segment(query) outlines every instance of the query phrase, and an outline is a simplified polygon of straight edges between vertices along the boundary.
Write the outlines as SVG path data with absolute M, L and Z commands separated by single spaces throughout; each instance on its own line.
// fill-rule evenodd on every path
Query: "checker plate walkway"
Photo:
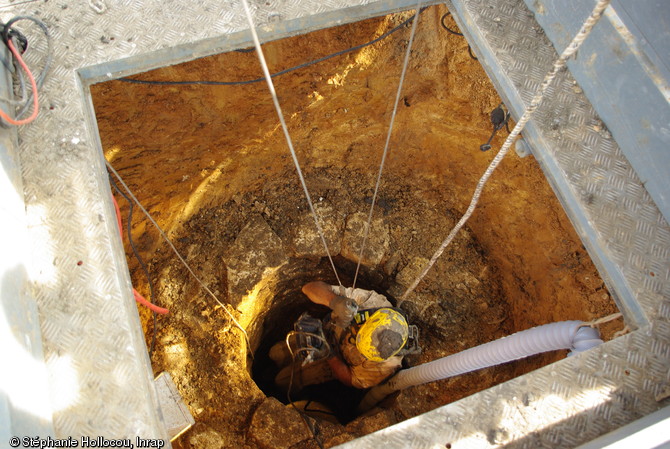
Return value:
M 32 260 L 29 272 L 33 295 L 38 306 L 44 356 L 52 390 L 72 378 L 78 383 L 76 400 L 55 411 L 53 425 L 55 436 L 109 435 L 148 438 L 165 436 L 157 409 L 151 370 L 130 285 L 124 252 L 118 236 L 88 85 L 249 45 L 250 38 L 240 2 L 207 0 L 192 2 L 145 0 L 50 1 L 0 2 L 0 18 L 24 14 L 38 16 L 49 25 L 55 44 L 54 70 L 45 85 L 41 114 L 35 124 L 19 129 L 19 154 Z M 656 397 L 668 388 L 670 380 L 670 228 L 611 135 L 601 125 L 596 113 L 567 70 L 555 82 L 550 97 L 523 133 L 626 318 L 635 331 L 580 356 L 564 360 L 413 419 L 344 445 L 348 448 L 461 447 L 574 447 L 662 408 Z M 507 105 L 518 118 L 557 54 L 522 0 L 462 0 L 449 7 Z M 414 1 L 333 0 L 253 1 L 252 5 L 262 40 L 275 39 L 414 7 Z M 111 44 L 100 36 L 120 36 Z

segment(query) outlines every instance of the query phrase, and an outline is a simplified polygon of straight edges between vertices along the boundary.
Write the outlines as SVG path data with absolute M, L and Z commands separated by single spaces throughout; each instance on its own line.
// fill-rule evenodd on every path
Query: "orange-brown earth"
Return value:
M 318 276 L 333 281 L 327 265 L 298 257 L 290 239 L 307 206 L 265 83 L 237 86 L 173 86 L 141 85 L 112 81 L 92 87 L 104 153 L 204 281 L 242 323 L 253 322 L 254 307 L 240 308 L 229 294 L 227 259 L 244 225 L 260 217 L 286 246 L 286 254 L 305 269 L 291 271 L 295 285 Z M 421 329 L 423 354 L 409 359 L 415 365 L 536 325 L 567 319 L 590 320 L 616 312 L 614 303 L 534 158 L 521 158 L 511 152 L 492 177 L 470 222 L 404 306 Z M 475 185 L 507 133 L 503 130 L 493 141 L 493 151 L 479 151 L 491 132 L 489 113 L 501 102 L 481 66 L 469 56 L 466 41 L 441 29 L 442 6 L 430 8 L 421 15 L 380 191 L 380 206 L 375 213 L 389 237 L 380 263 L 366 268 L 367 285 L 400 293 L 415 264 L 429 258 L 468 205 Z M 172 444 L 176 447 L 316 447 L 299 416 L 261 391 L 253 380 L 245 341 L 225 314 L 177 261 L 149 223 L 136 212 L 132 235 L 149 267 L 157 291 L 154 301 L 172 312 L 159 320 L 152 360 L 155 373 L 170 371 L 197 424 Z M 410 31 L 408 26 L 375 45 L 275 78 L 277 90 L 308 186 L 315 201 L 333 209 L 342 220 L 368 210 Z M 332 446 L 424 412 L 564 357 L 566 353 L 554 353 L 419 387 L 401 395 L 389 409 L 344 425 L 320 422 L 323 444 Z M 406 12 L 264 44 L 271 71 L 275 72 L 371 40 L 409 17 Z M 146 80 L 247 80 L 262 75 L 255 53 L 230 52 L 136 76 Z M 129 265 L 136 289 L 148 295 L 146 278 L 127 247 Z M 140 311 L 149 346 L 152 340 L 153 319 L 144 308 Z M 344 254 L 336 258 L 347 280 L 352 272 Z M 618 321 L 602 327 L 607 340 L 621 325 Z

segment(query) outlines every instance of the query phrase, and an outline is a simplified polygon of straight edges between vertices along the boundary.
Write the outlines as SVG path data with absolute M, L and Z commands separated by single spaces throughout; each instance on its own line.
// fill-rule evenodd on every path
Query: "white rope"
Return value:
M 625 335 L 631 331 L 631 328 L 627 325 L 625 325 L 624 328 L 619 331 L 615 332 L 612 337 L 614 339 L 622 336 Z
M 319 218 L 315 210 L 292 142 L 276 92 L 260 43 L 247 0 L 242 0 L 245 11 L 261 66 L 271 94 L 277 114 L 279 118 L 294 164 L 305 194 L 311 213 L 313 217 L 321 240 L 340 288 L 343 287 L 339 277 L 333 260 L 329 250 Z
M 394 123 L 398 107 L 409 60 L 421 9 L 422 0 L 418 0 L 415 15 L 405 56 L 396 96 L 394 106 L 390 120 L 389 128 L 380 164 L 378 174 L 367 221 L 365 225 L 363 238 L 353 281 L 352 288 L 355 288 L 358 275 L 364 251 L 366 245 L 375 206 L 384 166 L 388 151 Z
M 594 328 L 606 323 L 610 322 L 623 317 L 623 314 L 619 312 L 613 314 L 593 320 L 588 322 L 584 322 L 580 327 L 590 327 Z
M 601 17 L 611 0 L 600 0 L 596 5 L 588 18 L 572 41 L 554 63 L 553 67 L 545 77 L 541 85 L 526 110 L 481 178 L 477 185 L 470 204 L 467 210 L 432 257 L 427 265 L 408 289 L 404 293 L 398 302 L 398 306 L 407 299 L 408 295 L 412 292 L 442 254 L 445 249 L 451 242 L 457 233 L 464 225 L 473 213 L 486 182 L 508 152 L 513 142 L 530 119 L 542 100 L 549 86 L 557 74 L 565 65 L 568 59 L 573 56 Z
M 143 206 L 135 196 L 124 181 L 119 174 L 109 162 L 110 161 L 105 161 L 108 168 L 116 177 L 128 194 L 158 231 L 162 237 L 167 243 L 177 257 L 189 272 L 205 291 L 219 304 L 236 326 L 243 333 L 249 353 L 253 355 L 251 352 L 251 347 L 247 332 L 245 330 L 232 314 L 218 298 L 195 273 L 170 240 L 166 234 L 150 214 Z

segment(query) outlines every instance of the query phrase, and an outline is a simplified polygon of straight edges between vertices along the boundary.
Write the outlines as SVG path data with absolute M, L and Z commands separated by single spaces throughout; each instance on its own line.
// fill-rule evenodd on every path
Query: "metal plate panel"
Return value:
M 3 255 L 0 260 L 0 358 L 9 369 L 3 369 L 0 373 L 0 408 L 3 417 L 0 421 L 0 441 L 8 441 L 13 435 L 36 432 L 45 436 L 53 436 L 46 372 L 42 348 L 41 334 L 36 301 L 27 286 L 26 258 L 24 249 L 28 241 L 27 236 L 21 172 L 19 165 L 17 133 L 16 129 L 0 126 L 0 218 L 0 245 Z M 7 113 L 11 110 L 4 100 L 13 94 L 11 74 L 6 68 L 9 50 L 3 46 L 0 50 L 0 109 Z M 22 389 L 21 385 L 31 384 L 31 389 Z
M 670 157 L 665 149 L 670 143 L 670 50 L 668 37 L 670 33 L 670 9 L 656 0 L 644 0 L 633 3 L 614 0 L 606 12 L 601 24 L 593 32 L 591 38 L 580 48 L 580 57 L 568 62 L 571 71 L 616 139 L 623 152 L 644 183 L 666 220 L 670 219 L 670 179 L 666 176 L 670 169 Z M 558 49 L 566 46 L 592 7 L 591 2 L 576 2 L 561 0 L 544 1 L 526 0 L 526 4 L 535 14 L 537 21 L 546 30 L 548 38 Z
M 57 436 L 92 435 L 166 437 L 160 422 L 150 368 L 115 222 L 87 85 L 93 82 L 134 73 L 248 45 L 246 23 L 237 1 L 223 4 L 213 0 L 191 2 L 143 0 L 59 1 L 20 3 L 0 10 L 3 19 L 23 13 L 41 16 L 52 30 L 56 44 L 56 67 L 45 87 L 41 115 L 34 125 L 20 129 L 20 150 L 30 235 L 33 242 L 29 274 L 38 301 L 47 363 L 55 407 L 54 424 Z M 668 316 L 670 312 L 670 274 L 668 264 L 670 229 L 619 149 L 567 72 L 558 80 L 548 107 L 543 107 L 525 133 L 536 155 L 612 291 L 619 294 L 619 304 L 629 322 L 640 327 L 636 332 L 602 346 L 351 443 L 347 447 L 462 447 L 514 446 L 523 447 L 569 447 L 585 442 L 659 408 L 654 398 L 668 386 Z M 453 13 L 509 107 L 519 116 L 522 103 L 528 102 L 556 54 L 522 0 L 468 0 L 454 4 Z M 273 39 L 412 7 L 413 1 L 270 1 L 253 1 L 256 20 L 265 39 Z

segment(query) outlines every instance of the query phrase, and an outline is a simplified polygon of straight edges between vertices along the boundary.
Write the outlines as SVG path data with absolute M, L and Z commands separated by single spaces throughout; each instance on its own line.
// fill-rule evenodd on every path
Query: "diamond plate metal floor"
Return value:
M 188 4 L 150 0 L 61 0 L 0 6 L 0 18 L 29 13 L 40 17 L 50 26 L 56 45 L 55 71 L 46 84 L 40 117 L 34 125 L 20 128 L 20 156 L 33 261 L 29 274 L 39 308 L 44 349 L 52 390 L 64 393 L 53 414 L 56 436 L 106 435 L 147 438 L 166 437 L 157 408 L 151 373 L 122 248 L 117 232 L 88 85 L 93 83 L 233 49 L 250 43 L 240 3 L 208 0 Z M 525 133 L 546 173 L 627 319 L 638 330 L 585 354 L 565 360 L 346 445 L 351 448 L 384 447 L 493 447 L 507 444 L 517 447 L 570 447 L 589 440 L 659 409 L 656 397 L 670 382 L 670 230 L 629 164 L 567 72 L 553 90 L 552 107 L 543 107 Z M 518 117 L 523 102 L 528 100 L 556 54 L 522 0 L 467 0 L 454 4 L 451 10 L 508 105 Z M 273 0 L 252 2 L 262 38 L 278 38 L 413 7 L 412 0 L 304 0 L 292 2 Z M 62 388 L 77 379 L 69 394 Z M 103 37 L 118 36 L 113 42 Z

